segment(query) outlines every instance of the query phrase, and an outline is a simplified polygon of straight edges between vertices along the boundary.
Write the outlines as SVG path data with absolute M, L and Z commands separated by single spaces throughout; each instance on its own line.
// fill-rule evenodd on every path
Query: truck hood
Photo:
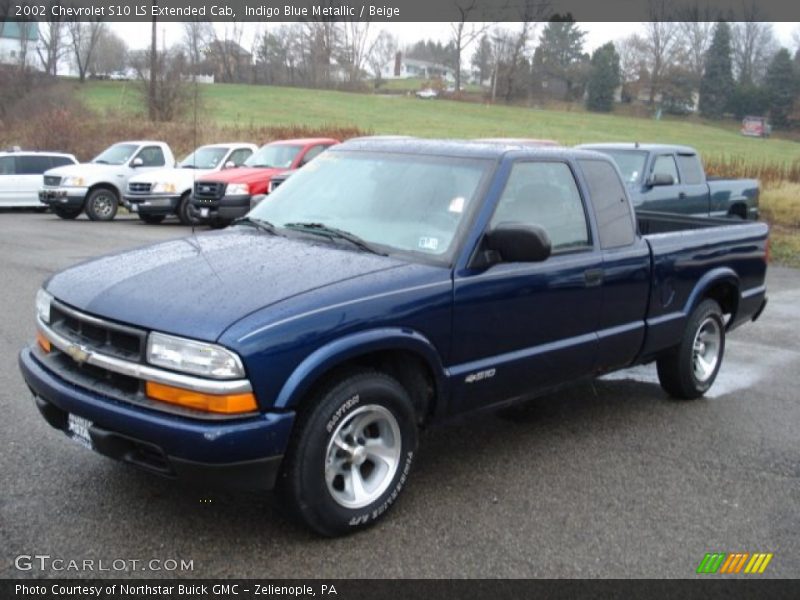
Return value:
M 125 168 L 124 165 L 112 165 L 93 163 L 81 163 L 76 165 L 69 165 L 48 170 L 44 175 L 65 177 L 66 176 L 80 176 L 86 178 L 93 178 L 102 177 L 108 174 L 115 174 L 121 169 Z
M 285 171 L 287 169 L 277 168 L 258 168 L 240 167 L 212 173 L 202 178 L 203 181 L 213 182 L 236 183 L 251 183 L 268 181 L 271 176 Z
M 207 175 L 215 172 L 215 170 L 209 169 L 166 168 L 146 172 L 128 179 L 130 183 L 155 183 L 159 182 L 170 183 L 174 183 L 178 189 L 191 189 L 195 180 L 199 179 Z
M 326 243 L 279 237 L 248 228 L 238 228 L 183 238 L 91 260 L 54 275 L 46 284 L 46 289 L 57 299 L 77 309 L 100 317 L 135 326 L 213 342 L 232 324 L 253 312 L 271 305 L 335 283 L 402 266 L 408 264 L 392 258 L 335 247 Z

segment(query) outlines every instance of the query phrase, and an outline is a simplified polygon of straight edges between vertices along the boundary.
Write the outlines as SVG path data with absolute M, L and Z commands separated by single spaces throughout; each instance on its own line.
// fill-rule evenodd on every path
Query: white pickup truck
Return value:
M 195 180 L 204 175 L 217 171 L 241 166 L 258 148 L 255 144 L 234 142 L 201 146 L 185 158 L 174 168 L 159 169 L 130 177 L 124 196 L 124 201 L 130 210 L 138 215 L 141 220 L 147 223 L 161 223 L 168 215 L 176 214 L 182 224 L 191 224 L 192 219 L 188 212 Z
M 50 206 L 54 213 L 64 219 L 75 219 L 84 209 L 89 219 L 97 221 L 108 221 L 115 217 L 129 179 L 138 173 L 174 166 L 175 160 L 172 151 L 166 143 L 157 141 L 127 141 L 114 144 L 89 162 L 52 169 L 44 173 L 44 186 L 39 193 L 40 202 Z

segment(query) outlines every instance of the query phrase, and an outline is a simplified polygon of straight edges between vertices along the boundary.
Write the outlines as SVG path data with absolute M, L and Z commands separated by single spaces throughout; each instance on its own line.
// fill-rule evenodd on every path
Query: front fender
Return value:
M 446 374 L 438 351 L 428 339 L 420 333 L 406 328 L 380 328 L 352 334 L 335 340 L 315 351 L 299 364 L 286 381 L 278 395 L 274 405 L 278 409 L 285 409 L 294 406 L 320 377 L 333 368 L 353 358 L 378 351 L 402 350 L 413 352 L 424 360 L 434 375 L 438 398 L 444 398 L 443 394 L 446 384 Z

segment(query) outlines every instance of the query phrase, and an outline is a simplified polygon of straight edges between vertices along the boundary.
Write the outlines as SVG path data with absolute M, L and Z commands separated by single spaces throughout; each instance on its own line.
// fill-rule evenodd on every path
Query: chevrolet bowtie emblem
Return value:
M 66 350 L 67 354 L 80 364 L 84 363 L 88 360 L 90 356 L 90 352 L 81 346 L 76 344 L 71 344 Z

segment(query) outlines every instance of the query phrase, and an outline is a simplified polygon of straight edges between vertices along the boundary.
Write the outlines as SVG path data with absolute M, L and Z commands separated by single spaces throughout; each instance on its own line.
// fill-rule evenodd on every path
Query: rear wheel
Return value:
M 139 219 L 148 224 L 158 224 L 164 221 L 166 215 L 155 215 L 139 214 Z
M 703 395 L 713 384 L 720 369 L 724 353 L 725 341 L 725 331 L 722 311 L 716 301 L 708 299 L 700 303 L 690 316 L 680 345 L 657 360 L 658 377 L 662 388 L 672 396 L 681 399 L 694 399 Z
M 113 220 L 117 212 L 119 202 L 116 193 L 109 189 L 105 188 L 97 188 L 90 193 L 87 199 L 85 209 L 88 217 L 94 221 L 108 221 Z
M 308 408 L 299 415 L 295 434 L 289 447 L 277 489 L 298 518 L 319 534 L 333 536 L 353 532 L 371 525 L 388 511 L 404 487 L 412 464 L 417 442 L 417 431 L 414 412 L 409 395 L 399 382 L 385 374 L 369 371 L 360 371 L 334 381 L 309 400 Z
M 68 220 L 72 220 L 78 217 L 81 212 L 81 208 L 75 209 L 71 209 L 59 207 L 53 207 L 53 213 L 62 219 Z

